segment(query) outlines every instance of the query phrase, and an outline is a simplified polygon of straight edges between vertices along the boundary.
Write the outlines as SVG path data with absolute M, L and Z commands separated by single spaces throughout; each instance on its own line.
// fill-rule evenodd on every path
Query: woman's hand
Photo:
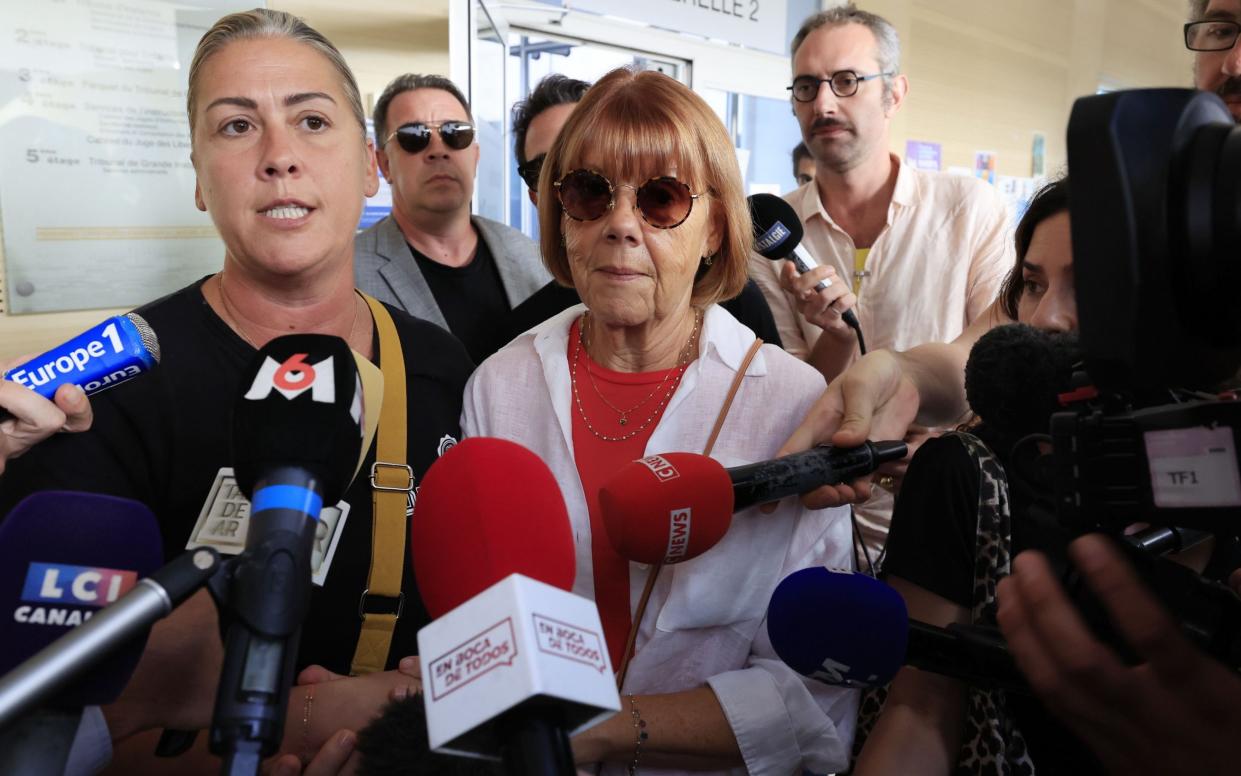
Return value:
M 18 457 L 39 442 L 59 431 L 78 432 L 89 428 L 93 418 L 90 402 L 80 387 L 68 384 L 60 386 L 54 396 L 54 403 L 22 385 L 6 380 L 0 380 L 0 409 L 13 416 L 0 421 L 0 473 L 3 473 L 7 460 Z M 0 373 L 29 360 L 29 355 L 0 364 Z
M 857 298 L 850 289 L 849 284 L 840 278 L 834 267 L 822 265 L 815 267 L 804 273 L 799 273 L 792 262 L 786 261 L 780 269 L 780 285 L 795 299 L 799 313 L 808 321 L 838 339 L 852 342 L 854 338 L 852 331 L 843 320 L 843 313 L 856 306 Z M 826 282 L 828 286 L 820 291 L 815 288 L 821 282 Z

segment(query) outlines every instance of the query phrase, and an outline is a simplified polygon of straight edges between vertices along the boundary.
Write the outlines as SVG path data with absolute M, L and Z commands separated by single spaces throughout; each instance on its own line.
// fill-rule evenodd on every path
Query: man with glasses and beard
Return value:
M 909 84 L 899 70 L 899 41 L 895 28 L 885 19 L 847 4 L 808 17 L 792 41 L 791 103 L 806 145 L 816 162 L 817 178 L 786 197 L 806 228 L 802 245 L 821 266 L 799 277 L 789 261 L 751 260 L 751 274 L 766 294 L 786 349 L 810 362 L 832 382 L 855 357 L 858 342 L 841 315 L 854 306 L 869 348 L 903 350 L 928 341 L 950 341 L 990 306 L 1013 259 L 1008 213 L 1000 197 L 990 186 L 972 178 L 915 170 L 890 152 L 890 124 L 905 100 Z M 861 531 L 872 558 L 881 552 L 891 512 L 894 478 L 886 475 L 878 481 L 883 490 L 857 510 Z
M 455 84 L 442 76 L 405 74 L 390 83 L 375 105 L 373 116 L 379 167 L 392 189 L 392 214 L 358 235 L 354 246 L 357 287 L 377 298 L 449 330 L 463 342 L 472 359 L 479 363 L 497 348 L 494 331 L 510 311 L 551 279 L 541 262 L 537 245 L 519 232 L 495 221 L 471 215 L 471 201 L 480 152 L 469 104 Z
M 1226 103 L 1235 120 L 1241 121 L 1241 47 L 1236 45 L 1241 28 L 1241 0 L 1190 0 L 1190 21 L 1184 27 L 1186 47 L 1195 52 L 1194 71 L 1194 84 L 1196 88 L 1217 93 Z

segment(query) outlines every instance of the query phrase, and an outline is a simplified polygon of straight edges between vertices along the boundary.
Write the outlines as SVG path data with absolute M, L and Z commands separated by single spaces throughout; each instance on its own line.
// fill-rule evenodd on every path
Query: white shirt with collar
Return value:
M 700 557 L 666 568 L 654 588 L 639 631 L 623 693 L 672 693 L 708 684 L 713 689 L 736 736 L 749 773 L 786 776 L 803 768 L 822 773 L 842 770 L 847 764 L 855 726 L 858 693 L 800 677 L 777 658 L 766 636 L 765 611 L 776 584 L 793 571 L 811 566 L 854 567 L 848 508 L 809 510 L 789 497 L 769 516 L 753 508 L 737 513 L 722 541 Z M 543 458 L 562 488 L 573 530 L 577 560 L 574 593 L 593 599 L 590 517 L 573 455 L 571 385 L 567 353 L 570 327 L 586 308 L 579 304 L 522 335 L 481 365 L 466 386 L 462 421 L 463 435 L 500 437 L 521 443 Z M 772 458 L 824 389 L 818 371 L 768 344 L 752 360 L 711 455 L 727 467 Z M 686 371 L 646 447 L 646 455 L 677 451 L 702 452 L 735 375 L 756 336 L 719 306 L 706 310 L 697 358 Z M 635 609 L 650 569 L 645 565 L 630 563 L 631 611 Z M 603 773 L 624 773 L 624 764 L 609 764 Z
M 1008 208 L 993 187 L 971 177 L 918 170 L 892 156 L 899 169 L 884 228 L 866 256 L 856 312 L 869 349 L 905 350 L 925 342 L 952 341 L 995 300 L 1003 279 L 1016 263 Z M 856 245 L 831 217 L 813 180 L 785 196 L 806 229 L 802 245 L 818 263 L 833 266 L 840 278 L 853 282 Z M 752 257 L 750 271 L 772 309 L 786 351 L 805 359 L 822 331 L 799 315 L 794 299 L 780 287 L 779 272 L 783 263 Z

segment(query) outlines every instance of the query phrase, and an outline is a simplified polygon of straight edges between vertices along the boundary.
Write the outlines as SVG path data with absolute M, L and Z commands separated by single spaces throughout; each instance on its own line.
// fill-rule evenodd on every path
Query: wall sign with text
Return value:
M 719 39 L 760 50 L 781 54 L 787 53 L 787 0 L 623 0 L 574 0 L 572 8 L 634 20 L 670 30 Z

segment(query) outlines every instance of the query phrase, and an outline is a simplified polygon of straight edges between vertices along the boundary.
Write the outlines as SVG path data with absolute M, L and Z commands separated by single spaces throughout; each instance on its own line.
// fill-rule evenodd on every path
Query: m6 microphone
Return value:
M 136 376 L 154 367 L 160 361 L 160 349 L 155 333 L 144 319 L 135 312 L 110 318 L 65 343 L 5 372 L 2 378 L 29 387 L 50 401 L 60 385 L 71 383 L 80 386 L 88 396 Z
M 351 350 L 341 338 L 300 333 L 274 339 L 258 351 L 242 380 L 243 392 L 235 405 L 232 440 L 235 477 L 251 505 L 245 551 L 211 584 L 226 621 L 225 654 L 211 728 L 210 751 L 225 758 L 225 772 L 254 774 L 262 758 L 274 753 L 281 740 L 301 625 L 309 605 L 311 578 L 310 564 L 316 524 L 324 501 L 336 503 L 346 491 L 359 457 L 364 425 L 360 381 Z
M 793 262 L 798 271 L 803 274 L 818 266 L 818 262 L 800 245 L 804 235 L 804 228 L 792 206 L 778 196 L 767 193 L 756 193 L 748 197 L 755 236 L 754 250 L 772 261 L 786 259 Z M 862 339 L 860 325 L 853 310 L 846 310 L 842 315 L 842 319 L 858 336 L 862 354 L 866 352 Z M 825 290 L 830 283 L 830 279 L 816 283 L 816 290 Z
M 861 447 L 845 449 L 823 446 L 776 459 L 727 469 L 709 456 L 684 452 L 665 453 L 625 464 L 600 490 L 600 511 L 611 542 L 620 556 L 639 563 L 676 563 L 698 556 L 716 544 L 728 530 L 732 514 L 754 505 L 776 501 L 786 496 L 803 494 L 823 485 L 846 482 L 873 472 L 880 464 L 905 457 L 907 447 L 903 442 L 865 442 Z
M 620 710 L 619 698 L 595 603 L 569 592 L 575 575 L 575 548 L 567 511 L 552 473 L 537 456 L 514 442 L 487 438 L 466 439 L 441 456 L 424 475 L 413 518 L 410 543 L 418 585 L 429 613 L 438 618 L 418 633 L 429 742 L 435 751 L 502 760 L 510 773 L 575 773 L 568 735 Z
M 775 589 L 767 613 L 768 636 L 777 655 L 796 672 L 831 685 L 858 687 L 887 685 L 903 664 L 954 678 L 975 685 L 1028 693 L 1028 684 L 1017 669 L 1001 637 L 994 630 L 954 624 L 944 628 L 909 619 L 903 599 L 893 588 L 865 574 L 819 568 L 802 569 L 786 577 Z
M 59 690 L 46 684 L 32 685 L 26 661 L 90 619 L 101 608 L 115 601 L 158 568 L 162 560 L 161 537 L 155 518 L 144 505 L 125 499 L 86 493 L 38 492 L 21 501 L 0 524 L 0 598 L 8 621 L 0 650 L 0 773 L 60 773 L 63 767 L 84 706 L 111 703 L 119 695 L 136 666 L 145 645 L 145 631 L 107 658 L 94 653 L 95 662 L 74 668 L 95 668 L 87 680 L 67 686 L 62 676 Z M 30 706 L 48 701 L 39 713 L 29 714 Z

